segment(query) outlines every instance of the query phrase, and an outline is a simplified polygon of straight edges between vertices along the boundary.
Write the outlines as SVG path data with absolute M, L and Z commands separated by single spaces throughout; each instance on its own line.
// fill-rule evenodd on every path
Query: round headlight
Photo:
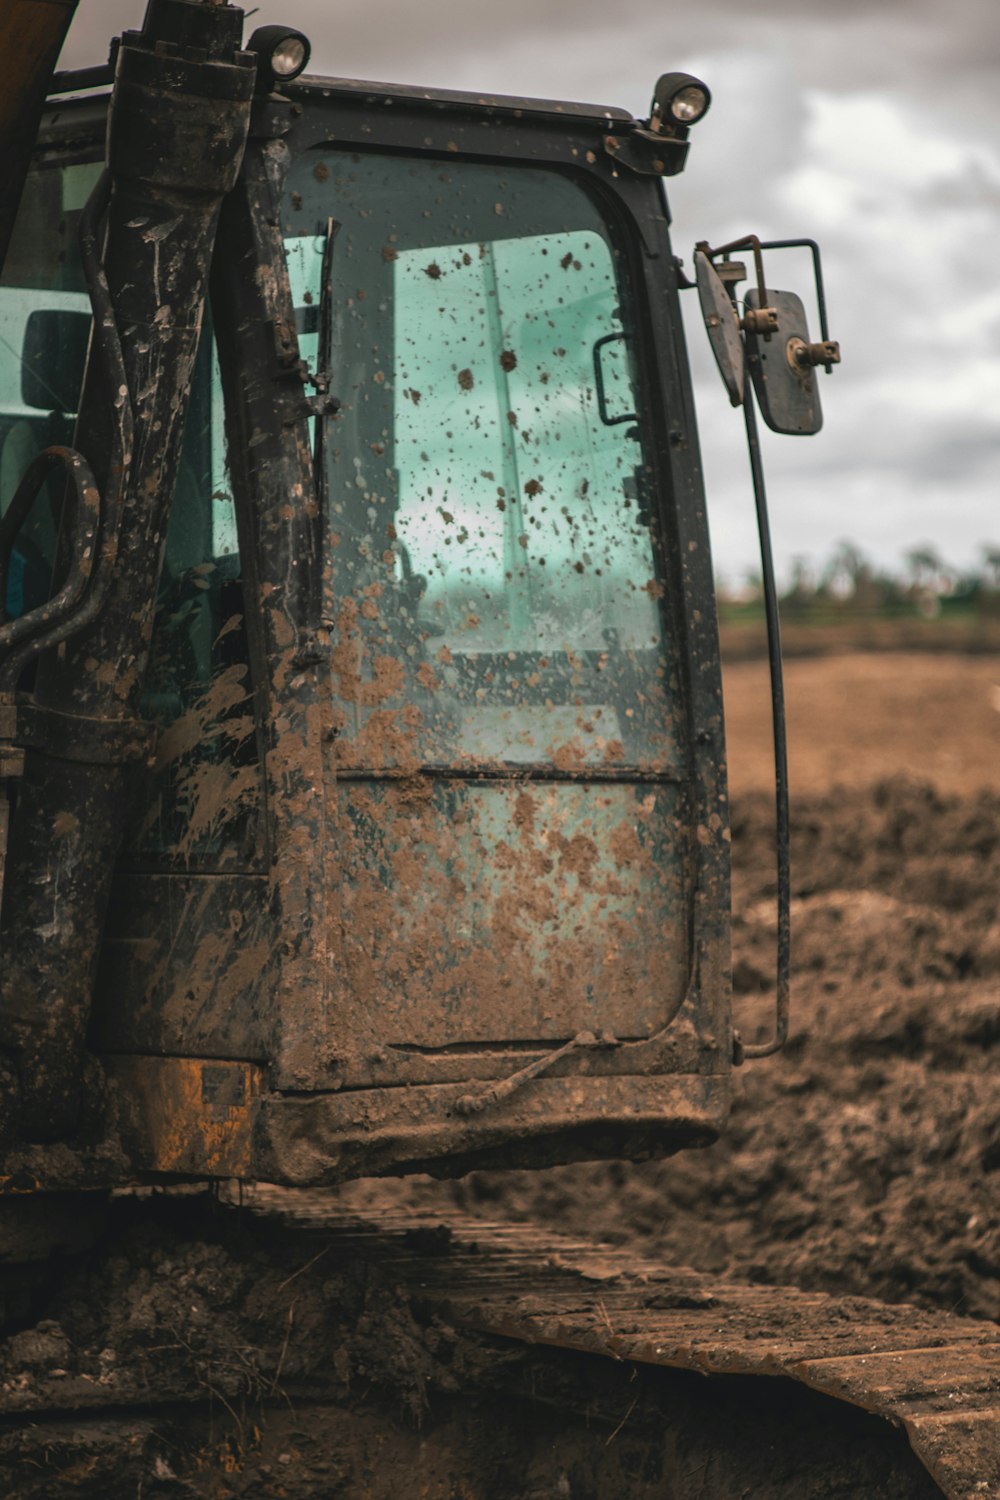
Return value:
M 689 86 L 680 90 L 670 101 L 669 108 L 675 119 L 684 124 L 694 123 L 706 112 L 709 100 L 705 90 L 697 86 Z
M 280 25 L 273 24 L 258 28 L 250 38 L 247 49 L 257 54 L 258 61 L 257 76 L 257 92 L 265 92 L 273 88 L 278 81 L 287 82 L 297 77 L 305 68 L 309 60 L 311 48 L 308 39 L 301 33 Z
M 707 85 L 694 75 L 682 72 L 674 72 L 661 75 L 654 90 L 651 118 L 652 129 L 676 135 L 680 140 L 685 138 L 688 127 L 702 119 L 709 109 L 711 102 L 711 94 Z
M 304 38 L 298 35 L 290 34 L 280 42 L 271 55 L 271 66 L 275 75 L 287 79 L 295 76 L 303 70 L 308 60 L 308 48 Z

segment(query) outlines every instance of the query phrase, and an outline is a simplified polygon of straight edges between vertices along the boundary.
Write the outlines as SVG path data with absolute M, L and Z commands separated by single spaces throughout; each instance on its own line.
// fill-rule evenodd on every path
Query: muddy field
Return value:
M 552 1377 L 506 1347 L 460 1339 L 432 1309 L 418 1316 L 393 1272 L 308 1220 L 367 1206 L 420 1217 L 418 1254 L 438 1255 L 437 1226 L 456 1207 L 481 1221 L 484 1246 L 501 1241 L 512 1220 L 628 1248 L 668 1276 L 669 1307 L 714 1307 L 704 1291 L 677 1301 L 683 1266 L 721 1277 L 905 1302 L 978 1320 L 1000 1320 L 1000 1116 L 996 1065 L 1000 1028 L 1000 659 L 894 653 L 793 659 L 788 667 L 793 803 L 793 1038 L 784 1055 L 742 1069 L 730 1129 L 717 1145 L 660 1163 L 583 1165 L 540 1172 L 480 1173 L 452 1185 L 423 1179 L 356 1183 L 331 1193 L 258 1196 L 254 1216 L 192 1198 L 118 1199 L 96 1253 L 16 1276 L 3 1288 L 9 1337 L 0 1350 L 0 1493 L 25 1500 L 128 1497 L 369 1495 L 378 1500 L 419 1492 L 433 1497 L 669 1494 L 705 1500 L 752 1494 L 756 1500 L 910 1499 L 937 1492 L 907 1450 L 889 1462 L 866 1414 L 826 1410 L 789 1384 L 781 1407 L 729 1383 L 732 1409 L 708 1405 L 740 1459 L 734 1472 L 716 1470 L 717 1430 L 698 1431 L 705 1380 L 682 1371 L 641 1378 L 631 1366 L 602 1361 L 579 1429 L 546 1427 L 545 1406 L 518 1406 L 517 1390 Z M 735 874 L 734 979 L 743 1038 L 764 1037 L 770 1020 L 775 929 L 767 667 L 745 660 L 727 671 Z M 678 1425 L 676 1464 L 665 1479 L 663 1421 L 672 1412 Z M 804 1449 L 792 1478 L 774 1468 L 778 1446 L 788 1468 L 790 1430 Z M 821 1440 L 832 1446 L 835 1484 L 817 1469 Z M 296 1225 L 281 1222 L 290 1197 L 305 1214 Z M 856 1467 L 853 1479 L 839 1471 L 842 1450 Z M 948 1493 L 979 1494 L 977 1482 Z
M 492 1218 L 502 1213 L 629 1245 L 676 1263 L 763 1281 L 909 1301 L 987 1319 L 1000 1317 L 1000 1084 L 1000 659 L 979 656 L 868 653 L 792 660 L 786 669 L 793 804 L 793 1039 L 784 1055 L 743 1069 L 730 1130 L 716 1146 L 656 1164 L 574 1166 L 540 1173 L 478 1174 L 458 1184 L 351 1185 L 342 1196 L 361 1203 L 391 1192 L 422 1204 L 439 1198 Z M 739 1025 L 746 1040 L 764 1036 L 770 1012 L 774 937 L 770 723 L 766 663 L 734 663 L 727 672 L 735 874 L 734 974 Z

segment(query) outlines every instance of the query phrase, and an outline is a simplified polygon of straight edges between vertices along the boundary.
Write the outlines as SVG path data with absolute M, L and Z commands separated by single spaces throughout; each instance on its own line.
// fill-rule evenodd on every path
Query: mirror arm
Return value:
M 821 343 L 830 344 L 820 249 L 816 241 L 809 238 L 796 238 L 791 239 L 760 242 L 760 250 L 796 248 L 808 248 L 812 256 L 815 286 L 820 326 Z M 836 361 L 824 359 L 823 364 L 827 374 L 832 373 L 833 365 Z
M 788 1036 L 790 1011 L 790 823 L 786 729 L 779 615 L 762 460 L 751 383 L 746 382 L 743 405 L 759 532 L 771 691 L 775 774 L 777 905 L 776 1008 L 774 1036 L 767 1042 L 758 1044 L 737 1044 L 737 1055 L 749 1059 L 771 1055 L 783 1047 Z
M 696 244 L 696 250 L 702 251 L 710 262 L 718 256 L 727 256 L 735 250 L 750 249 L 753 254 L 759 294 L 762 308 L 767 305 L 767 298 L 763 262 L 763 249 L 768 247 L 755 235 L 749 235 L 714 248 L 709 247 L 706 241 Z

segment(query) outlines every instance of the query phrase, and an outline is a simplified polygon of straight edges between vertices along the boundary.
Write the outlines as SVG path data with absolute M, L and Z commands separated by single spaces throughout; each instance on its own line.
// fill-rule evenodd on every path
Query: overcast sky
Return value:
M 850 538 L 881 565 L 898 565 L 905 550 L 928 542 L 959 568 L 977 562 L 980 543 L 1000 544 L 1000 282 L 994 264 L 1000 245 L 1000 8 L 996 0 L 762 0 L 750 7 L 732 0 L 700 0 L 688 7 L 659 0 L 465 0 L 450 4 L 376 0 L 361 8 L 318 0 L 262 0 L 247 29 L 274 20 L 297 26 L 313 40 L 311 72 L 615 104 L 644 116 L 660 72 L 683 68 L 705 79 L 714 94 L 711 112 L 693 132 L 687 172 L 670 184 L 676 249 L 688 262 L 699 238 L 718 243 L 752 231 L 767 239 L 812 235 L 823 247 L 832 336 L 841 342 L 844 362 L 832 376 L 820 375 L 826 425 L 816 438 L 771 438 L 766 453 L 776 555 L 784 574 L 795 556 L 819 566 L 842 538 Z M 731 410 L 692 305 L 688 323 L 718 571 L 734 582 L 756 566 L 756 540 L 740 413 Z M 81 0 L 61 66 L 86 66 L 103 60 L 111 34 L 141 24 L 144 0 Z M 805 293 L 809 265 L 789 255 L 769 280 Z

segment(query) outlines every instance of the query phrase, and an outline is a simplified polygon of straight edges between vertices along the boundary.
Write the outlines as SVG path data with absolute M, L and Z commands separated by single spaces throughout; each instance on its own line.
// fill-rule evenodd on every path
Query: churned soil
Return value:
M 787 670 L 793 800 L 793 1037 L 783 1054 L 739 1069 L 732 1121 L 718 1144 L 662 1162 L 583 1164 L 537 1172 L 478 1173 L 457 1182 L 360 1182 L 314 1197 L 328 1208 L 419 1206 L 423 1218 L 455 1207 L 484 1220 L 517 1220 L 616 1245 L 668 1267 L 687 1265 L 717 1276 L 905 1302 L 985 1320 L 1000 1319 L 1000 801 L 1000 661 L 993 657 L 894 653 L 792 659 Z M 530 1467 L 566 1444 L 568 1474 L 589 1442 L 624 1468 L 579 1491 L 609 1500 L 637 1493 L 645 1452 L 618 1439 L 637 1397 L 611 1390 L 613 1415 L 597 1435 L 526 1427 L 525 1411 L 489 1386 L 510 1353 L 458 1338 L 436 1318 L 420 1320 L 389 1272 L 306 1228 L 291 1233 L 275 1214 L 242 1215 L 177 1200 L 119 1200 L 95 1254 L 16 1272 L 3 1290 L 6 1339 L 0 1347 L 0 1491 L 13 1497 L 261 1496 L 416 1494 L 461 1495 L 478 1463 L 496 1495 L 569 1493 Z M 773 808 L 766 663 L 742 660 L 727 670 L 734 864 L 734 982 L 738 1023 L 745 1041 L 764 1038 L 771 1024 L 775 938 Z M 711 1478 L 715 1450 L 706 1439 L 705 1457 L 684 1466 L 688 1495 L 917 1496 L 921 1479 L 836 1487 L 771 1484 L 774 1447 L 759 1468 Z
M 453 1184 L 350 1185 L 341 1192 L 359 1201 L 391 1191 L 425 1203 L 435 1195 L 492 1218 L 504 1214 L 634 1247 L 673 1263 L 760 1281 L 905 1301 L 988 1319 L 1000 1319 L 1000 661 L 993 656 L 870 654 L 792 660 L 786 667 L 792 792 L 793 950 L 792 1039 L 784 1054 L 740 1069 L 731 1124 L 717 1145 L 657 1163 L 577 1165 L 540 1172 L 480 1173 Z M 734 978 L 737 1021 L 745 1041 L 765 1038 L 771 1020 L 775 945 L 772 763 L 766 662 L 747 661 L 729 667 L 726 683 L 731 768 L 734 875 Z

